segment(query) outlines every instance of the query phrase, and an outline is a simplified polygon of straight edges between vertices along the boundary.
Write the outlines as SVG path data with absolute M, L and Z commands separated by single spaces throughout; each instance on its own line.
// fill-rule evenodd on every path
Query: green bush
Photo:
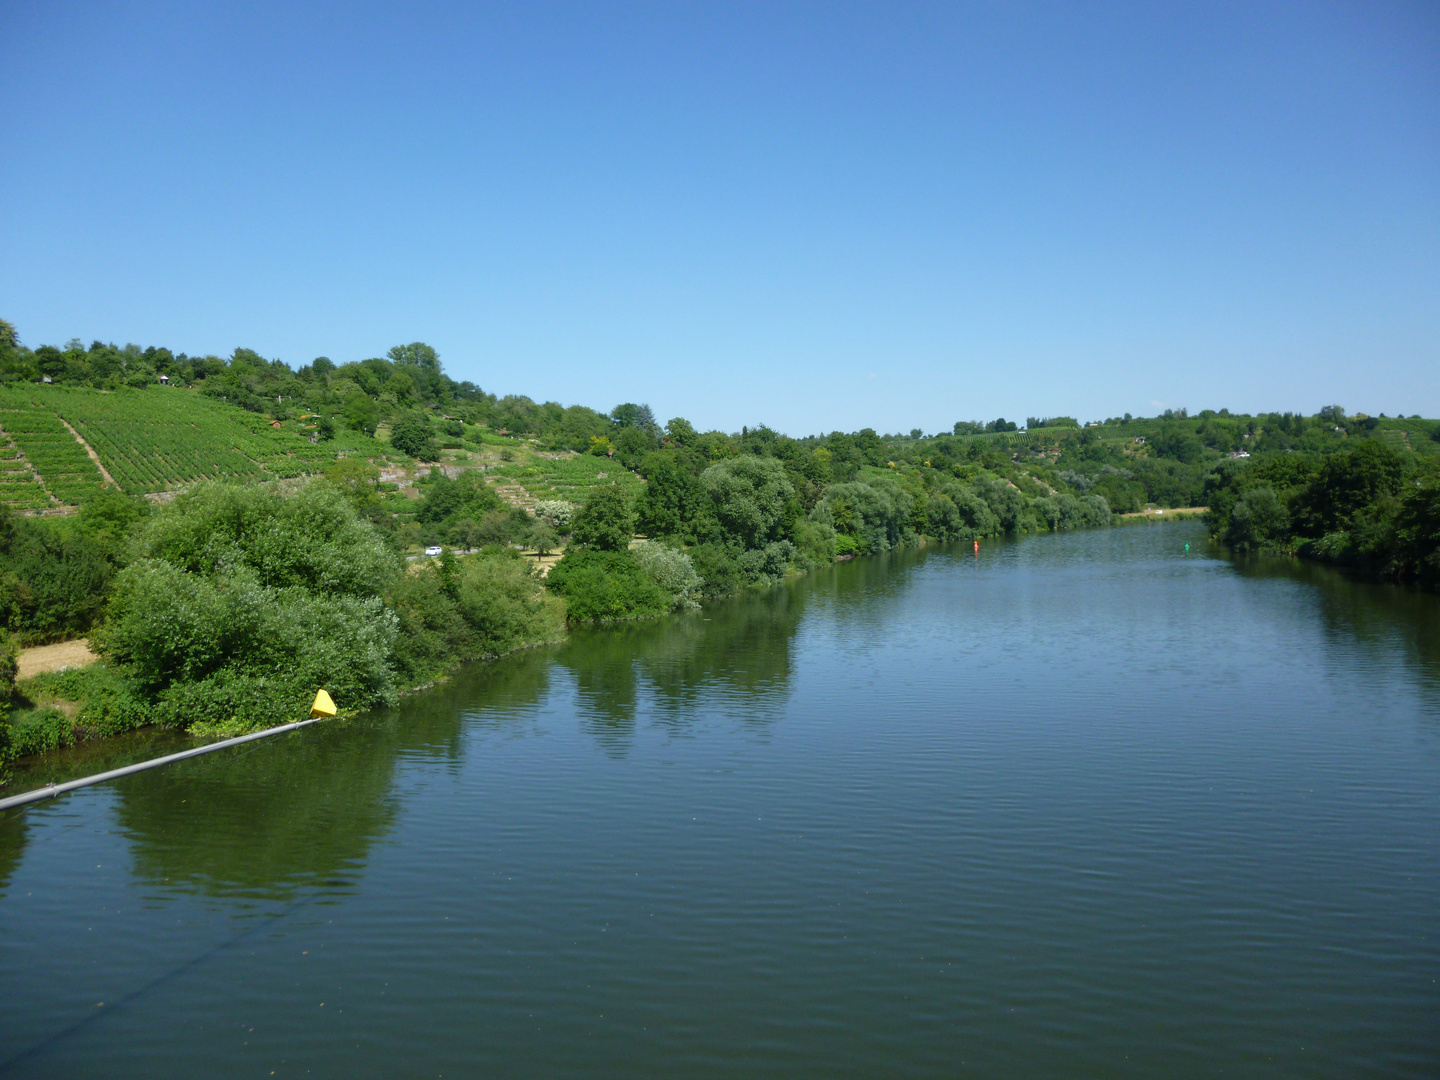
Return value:
M 720 598 L 734 593 L 745 585 L 745 579 L 738 564 L 735 551 L 719 543 L 697 544 L 688 551 L 697 575 L 702 579 L 701 594 L 704 598 Z
M 352 503 L 331 484 L 313 484 L 290 498 L 254 488 L 206 485 L 157 513 L 137 546 L 141 556 L 116 577 L 106 625 L 93 636 L 97 648 L 154 706 L 154 720 L 167 725 L 233 731 L 302 718 L 316 689 L 324 686 L 343 710 L 361 709 L 394 698 L 390 660 L 398 622 L 377 595 L 394 572 L 395 558 L 373 526 L 359 519 Z
M 17 718 L 16 722 L 9 730 L 9 750 L 12 758 L 48 753 L 74 744 L 76 738 L 72 720 L 59 710 L 52 707 L 46 707 Z
M 601 551 L 620 552 L 625 550 L 633 536 L 635 523 L 630 497 L 618 484 L 610 483 L 592 488 L 583 507 L 574 515 L 571 528 L 574 543 Z
M 690 556 L 677 548 L 655 541 L 649 541 L 634 548 L 631 555 L 647 576 L 673 597 L 673 607 L 691 611 L 699 606 L 697 598 L 704 583 L 696 573 Z
M 544 593 L 532 567 L 512 551 L 496 548 L 465 559 L 442 558 L 438 563 L 430 562 L 397 580 L 387 597 L 399 621 L 394 652 L 396 667 L 409 682 L 427 678 L 453 665 L 458 660 L 495 656 L 526 645 L 557 639 L 563 632 L 564 619 L 563 604 Z
M 552 591 L 565 598 L 569 621 L 579 623 L 652 617 L 672 610 L 675 602 L 673 596 L 648 576 L 628 551 L 611 551 L 592 548 L 576 548 L 571 550 L 548 572 L 547 585 Z
M 377 596 L 399 564 L 380 532 L 357 515 L 352 501 L 331 482 L 313 482 L 295 495 L 283 495 L 255 486 L 216 483 L 200 485 L 154 515 L 138 544 L 139 557 L 163 561 L 193 574 L 209 576 L 223 570 L 252 570 L 258 582 L 267 587 L 298 587 L 326 594 Z
M 44 695 L 78 703 L 79 707 L 73 722 L 77 737 L 109 737 L 144 726 L 153 721 L 151 708 L 129 680 L 104 664 L 94 664 L 87 667 L 37 675 L 26 681 L 24 689 L 29 696 Z
M 1250 489 L 1236 502 L 1230 512 L 1229 525 L 1225 534 L 1225 541 L 1239 551 L 1257 551 L 1286 546 L 1291 524 L 1288 510 L 1273 488 L 1266 486 Z

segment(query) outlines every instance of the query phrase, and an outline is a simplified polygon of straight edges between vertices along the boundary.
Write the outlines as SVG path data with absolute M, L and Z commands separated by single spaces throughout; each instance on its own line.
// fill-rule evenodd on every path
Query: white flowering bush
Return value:
M 575 503 L 564 500 L 545 500 L 537 503 L 534 509 L 535 517 L 545 522 L 558 533 L 567 533 L 577 508 Z
M 633 548 L 631 553 L 645 574 L 674 597 L 674 607 L 683 610 L 693 610 L 699 607 L 698 598 L 703 581 L 695 571 L 689 554 L 662 543 L 652 541 L 643 543 Z

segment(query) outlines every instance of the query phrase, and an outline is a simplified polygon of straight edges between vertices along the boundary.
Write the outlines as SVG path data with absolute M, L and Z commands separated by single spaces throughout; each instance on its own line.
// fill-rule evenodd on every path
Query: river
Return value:
M 299 1077 L 1435 1077 L 1440 1057 L 1440 600 L 1281 560 L 1234 562 L 1208 546 L 1196 524 L 1121 528 L 866 558 L 673 620 L 574 634 L 568 643 L 479 666 L 383 715 L 322 726 L 98 786 L 0 818 L 0 1077 Z

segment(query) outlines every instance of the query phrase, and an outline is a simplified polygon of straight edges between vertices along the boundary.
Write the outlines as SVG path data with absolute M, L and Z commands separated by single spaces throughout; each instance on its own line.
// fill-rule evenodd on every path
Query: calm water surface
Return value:
M 390 715 L 316 729 L 152 772 L 0 817 L 0 1075 L 19 1077 L 669 1077 L 1440 1076 L 1440 601 L 1282 562 L 1239 565 L 1207 551 L 1197 526 L 1171 525 L 1039 538 L 862 560 L 682 619 L 572 637 L 567 645 L 480 666 Z

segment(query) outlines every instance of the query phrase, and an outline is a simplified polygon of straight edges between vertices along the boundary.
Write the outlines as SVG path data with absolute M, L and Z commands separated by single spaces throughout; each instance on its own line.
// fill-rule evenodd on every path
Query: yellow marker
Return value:
M 336 713 L 336 707 L 328 694 L 323 688 L 317 692 L 310 714 L 311 718 L 322 717 L 334 717 Z

